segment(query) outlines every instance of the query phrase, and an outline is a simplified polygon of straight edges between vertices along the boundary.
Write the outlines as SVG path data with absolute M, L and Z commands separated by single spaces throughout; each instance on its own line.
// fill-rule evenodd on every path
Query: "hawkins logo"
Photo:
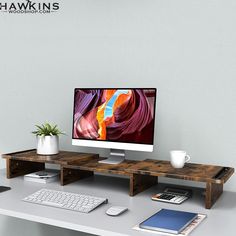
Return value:
M 0 1 L 0 12 L 11 13 L 20 14 L 31 13 L 38 13 L 45 14 L 55 12 L 59 10 L 59 4 L 58 2 L 48 3 L 50 2 L 45 3 L 47 2 L 38 3 L 40 2 L 33 2 L 29 0 L 26 0 L 26 2 L 20 2 L 2 3 Z

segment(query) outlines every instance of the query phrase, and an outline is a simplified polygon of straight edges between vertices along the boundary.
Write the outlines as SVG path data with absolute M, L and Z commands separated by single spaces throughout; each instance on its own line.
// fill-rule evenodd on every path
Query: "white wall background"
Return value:
M 47 120 L 57 123 L 69 135 L 61 138 L 61 148 L 69 150 L 95 151 L 91 149 L 82 149 L 71 146 L 71 136 L 73 93 L 74 87 L 158 87 L 158 92 L 155 141 L 155 149 L 152 154 L 129 152 L 128 158 L 153 158 L 168 159 L 168 151 L 172 149 L 186 149 L 192 157 L 192 161 L 236 167 L 236 31 L 236 2 L 232 0 L 200 0 L 196 1 L 180 0 L 72 0 L 68 1 L 60 1 L 60 12 L 48 15 L 22 15 L 0 14 L 0 134 L 0 153 L 35 147 L 34 137 L 30 133 L 36 123 L 41 123 Z M 74 232 L 1 217 L 0 222 L 0 234 L 6 236 L 18 234 L 26 236 L 31 235 L 79 235 Z M 235 191 L 236 187 L 235 175 L 225 186 L 226 190 Z M 1 159 L 0 167 L 4 169 L 5 163 Z

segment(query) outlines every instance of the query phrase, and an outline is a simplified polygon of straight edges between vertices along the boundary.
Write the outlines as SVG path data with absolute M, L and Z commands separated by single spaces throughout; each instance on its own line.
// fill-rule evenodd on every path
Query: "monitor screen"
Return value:
M 156 89 L 139 89 L 134 88 L 130 89 L 84 89 L 76 88 L 74 96 L 74 106 L 73 129 L 73 140 L 84 140 L 99 141 L 123 143 L 143 144 L 148 145 L 153 145 L 154 133 L 155 111 Z

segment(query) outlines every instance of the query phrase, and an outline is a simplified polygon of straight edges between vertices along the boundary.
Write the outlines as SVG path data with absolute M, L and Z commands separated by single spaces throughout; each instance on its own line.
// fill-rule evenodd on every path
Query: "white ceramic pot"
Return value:
M 44 155 L 51 155 L 58 154 L 59 152 L 59 137 L 55 135 L 56 136 L 37 136 L 37 154 Z

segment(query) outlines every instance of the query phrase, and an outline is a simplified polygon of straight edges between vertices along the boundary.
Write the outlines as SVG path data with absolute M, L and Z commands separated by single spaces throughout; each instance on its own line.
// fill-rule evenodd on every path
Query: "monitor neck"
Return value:
M 99 162 L 99 163 L 110 164 L 118 164 L 124 161 L 125 159 L 125 150 L 115 149 L 110 149 L 110 153 L 108 159 L 107 159 L 100 161 Z

